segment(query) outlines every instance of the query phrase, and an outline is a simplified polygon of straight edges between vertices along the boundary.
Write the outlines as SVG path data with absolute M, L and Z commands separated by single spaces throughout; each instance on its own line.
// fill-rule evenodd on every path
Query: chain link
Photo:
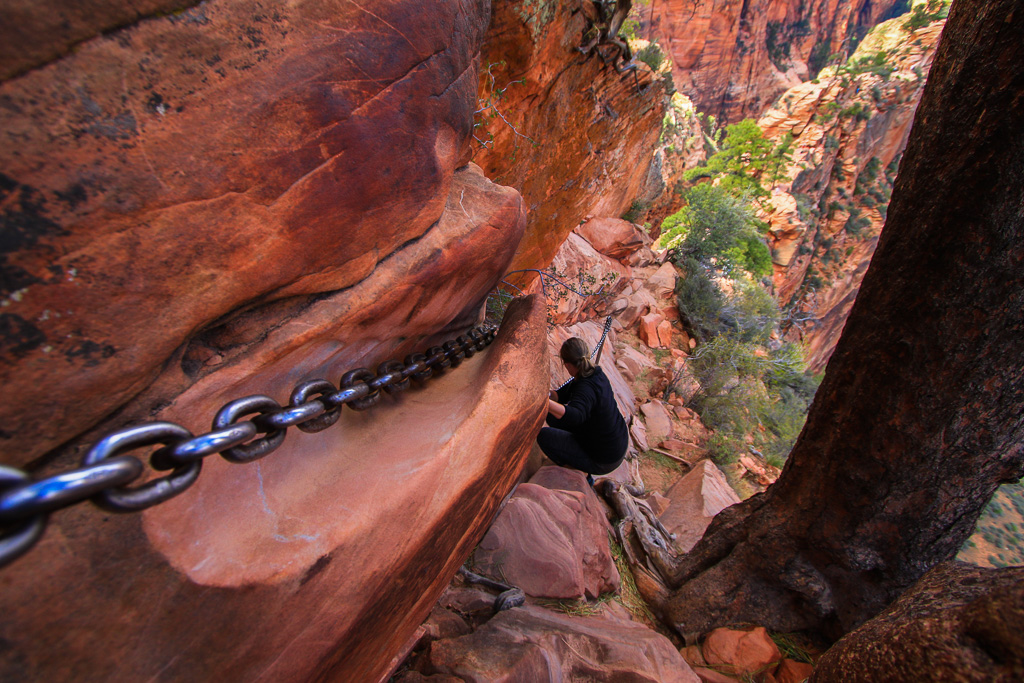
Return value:
M 123 428 L 101 439 L 84 456 L 81 467 L 34 481 L 25 471 L 0 465 L 0 567 L 7 565 L 31 549 L 42 538 L 50 513 L 89 500 L 104 510 L 119 513 L 141 511 L 180 495 L 198 479 L 204 458 L 217 454 L 234 464 L 246 464 L 265 457 L 280 447 L 290 427 L 309 433 L 319 432 L 337 423 L 344 405 L 361 412 L 381 401 L 382 393 L 395 394 L 408 389 L 411 379 L 422 384 L 445 369 L 454 368 L 493 341 L 497 333 L 493 327 L 479 327 L 446 343 L 406 356 L 404 363 L 392 359 L 379 364 L 376 373 L 361 367 L 343 374 L 337 387 L 323 378 L 304 382 L 294 388 L 285 407 L 269 396 L 253 395 L 226 403 L 214 416 L 211 431 L 198 435 L 173 422 L 155 422 Z M 143 477 L 146 466 L 132 451 L 150 451 L 149 464 L 154 471 L 167 473 L 134 487 L 128 486 Z

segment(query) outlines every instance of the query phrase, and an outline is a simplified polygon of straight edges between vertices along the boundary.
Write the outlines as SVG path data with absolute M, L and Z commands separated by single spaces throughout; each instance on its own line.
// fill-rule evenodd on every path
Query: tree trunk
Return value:
M 887 222 L 871 265 L 801 435 L 777 483 L 766 492 L 721 513 L 700 542 L 667 579 L 675 590 L 665 607 L 670 621 L 684 635 L 731 623 L 756 622 L 781 631 L 815 627 L 836 638 L 879 612 L 932 566 L 954 556 L 973 529 L 983 507 L 999 484 L 1021 478 L 1024 462 L 1024 8 L 1012 0 L 958 0 L 953 5 L 898 176 Z

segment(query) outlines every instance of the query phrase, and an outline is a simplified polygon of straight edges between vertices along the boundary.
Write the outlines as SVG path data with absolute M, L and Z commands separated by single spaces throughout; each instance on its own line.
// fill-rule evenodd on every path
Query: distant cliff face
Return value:
M 807 82 L 788 90 L 758 122 L 767 136 L 778 140 L 787 133 L 794 136 L 795 149 L 787 180 L 773 188 L 768 219 L 775 271 L 774 280 L 780 305 L 792 304 L 785 328 L 790 339 L 802 341 L 811 370 L 822 371 L 839 337 L 877 243 L 896 172 L 944 21 L 937 20 L 910 33 L 904 27 L 905 17 L 883 22 L 866 37 L 845 67 L 825 69 L 817 82 Z
M 673 60 L 676 87 L 692 99 L 698 110 L 729 122 L 758 116 L 785 90 L 812 76 L 814 71 L 824 66 L 830 54 L 843 51 L 848 39 L 858 39 L 899 4 L 899 0 L 813 0 L 809 3 L 802 0 L 753 0 L 746 2 L 731 0 L 653 0 L 641 12 L 641 37 L 657 40 Z
M 665 109 L 664 84 L 641 63 L 637 71 L 620 74 L 596 55 L 586 58 L 577 51 L 590 24 L 586 10 L 590 0 L 528 2 L 516 0 L 494 3 L 492 22 L 482 51 L 480 109 L 495 105 L 477 119 L 483 123 L 475 131 L 473 158 L 494 181 L 519 189 L 529 210 L 527 231 L 514 260 L 512 268 L 536 268 L 548 265 L 565 239 L 586 215 L 620 216 L 643 191 Z

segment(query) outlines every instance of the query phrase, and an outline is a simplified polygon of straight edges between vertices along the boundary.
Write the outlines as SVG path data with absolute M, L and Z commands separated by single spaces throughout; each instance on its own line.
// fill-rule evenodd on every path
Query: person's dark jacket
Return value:
M 611 463 L 623 458 L 628 442 L 627 426 L 618 409 L 610 383 L 602 369 L 598 367 L 590 377 L 577 377 L 567 385 L 558 390 L 558 402 L 565 406 L 565 414 L 561 419 L 548 415 L 547 424 L 553 427 L 565 430 L 575 435 L 589 455 L 598 463 Z

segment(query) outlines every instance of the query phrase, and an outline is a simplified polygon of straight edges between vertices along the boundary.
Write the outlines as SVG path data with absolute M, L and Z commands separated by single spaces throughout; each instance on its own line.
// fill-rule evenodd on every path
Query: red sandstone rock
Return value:
M 691 667 L 706 667 L 706 661 L 705 661 L 699 645 L 692 645 L 681 648 L 680 653 L 686 661 Z
M 557 324 L 571 324 L 595 314 L 590 308 L 598 299 L 598 291 L 603 298 L 613 297 L 625 287 L 630 279 L 630 270 L 614 259 L 600 253 L 583 237 L 571 232 L 560 248 L 551 264 L 559 279 L 587 295 L 583 296 L 567 291 L 560 284 L 549 281 L 548 285 L 552 290 L 550 296 L 554 304 L 552 319 Z
M 680 276 L 679 271 L 674 264 L 670 262 L 666 262 L 659 267 L 653 274 L 649 275 L 643 285 L 654 293 L 657 299 L 662 299 L 672 298 L 675 288 L 677 278 Z
M 788 658 L 781 661 L 774 673 L 775 680 L 779 683 L 804 683 L 811 675 L 814 669 L 813 665 L 803 662 L 798 662 Z
M 374 0 L 368 12 L 354 5 L 276 4 L 263 9 L 235 0 L 216 0 L 180 13 L 158 16 L 78 45 L 69 55 L 0 84 L 0 125 L 17 143 L 0 146 L 0 164 L 10 181 L 9 200 L 18 206 L 25 237 L 4 257 L 5 325 L 16 331 L 0 350 L 4 358 L 0 379 L 20 400 L 0 405 L 8 463 L 24 464 L 89 429 L 160 380 L 168 384 L 120 419 L 148 417 L 223 358 L 248 346 L 316 298 L 340 292 L 366 279 L 378 263 L 429 232 L 444 212 L 455 169 L 464 163 L 476 99 L 476 54 L 486 18 L 483 7 L 448 1 L 427 7 L 394 0 Z M 520 220 L 513 193 L 491 205 L 475 220 L 503 230 Z M 450 296 L 452 308 L 476 307 L 480 294 Z M 454 317 L 450 315 L 424 330 L 401 330 L 406 336 L 432 334 Z M 515 237 L 490 235 L 491 241 L 514 252 Z M 54 383 L 75 400 L 54 406 Z M 506 256 L 483 261 L 503 270 Z M 371 39 L 377 49 L 356 48 Z
M 735 683 L 738 679 L 724 674 L 716 670 L 700 666 L 694 666 L 693 669 L 702 683 Z
M 638 335 L 641 340 L 651 348 L 660 348 L 664 346 L 660 335 L 660 327 L 665 321 L 659 314 L 653 313 L 643 316 L 640 320 L 640 325 Z
M 643 67 L 627 79 L 596 57 L 586 59 L 573 49 L 580 44 L 589 24 L 579 2 L 539 3 L 493 2 L 493 15 L 482 56 L 482 64 L 495 64 L 495 87 L 506 88 L 498 105 L 509 125 L 498 116 L 486 121 L 476 134 L 482 139 L 494 136 L 487 148 L 474 145 L 474 160 L 495 180 L 520 190 L 530 210 L 528 227 L 512 268 L 546 267 L 567 235 L 586 216 L 621 216 L 639 194 L 646 179 L 665 110 L 663 82 Z M 486 98 L 490 90 L 486 76 L 482 78 L 481 96 Z
M 825 44 L 830 51 L 837 51 L 855 28 L 871 27 L 895 5 L 894 0 L 872 3 L 862 0 L 817 0 L 813 2 L 754 0 L 742 4 L 719 0 L 695 4 L 679 0 L 664 0 L 652 5 L 649 13 L 642 12 L 645 35 L 653 35 L 671 56 L 676 87 L 691 98 L 700 110 L 732 123 L 746 117 L 756 117 L 786 89 L 809 77 L 807 62 L 812 50 L 817 44 Z M 770 45 L 785 46 L 785 53 L 770 51 Z
M 905 145 L 944 21 L 936 21 L 909 36 L 901 29 L 905 16 L 879 24 L 863 41 L 852 58 L 868 60 L 884 50 L 886 65 L 895 72 L 886 78 L 870 72 L 840 79 L 825 72 L 819 83 L 807 82 L 790 89 L 758 121 L 767 136 L 776 140 L 788 132 L 794 136 L 794 155 L 785 180 L 773 187 L 771 201 L 772 211 L 765 216 L 770 225 L 770 240 L 775 266 L 774 284 L 781 304 L 795 300 L 793 314 L 799 322 L 788 330 L 787 339 L 800 342 L 805 349 L 810 370 L 822 371 L 843 328 L 871 258 L 885 217 L 877 208 L 880 189 L 889 189 L 884 168 L 898 158 Z M 853 206 L 870 222 L 855 236 L 844 229 Z M 826 113 L 837 105 L 844 112 L 860 106 L 866 113 L 861 117 L 831 116 Z M 807 211 L 829 194 L 828 211 L 819 217 Z M 877 159 L 876 180 L 858 179 L 872 159 Z M 820 282 L 803 287 L 813 267 Z
M 61 444 L 37 473 L 75 465 L 82 443 L 134 419 L 168 418 L 199 432 L 225 401 L 260 392 L 283 402 L 296 382 L 322 376 L 336 382 L 343 371 L 408 353 L 463 332 L 477 317 L 484 296 L 505 269 L 525 225 L 525 208 L 516 192 L 493 184 L 465 162 L 477 87 L 475 61 L 486 19 L 486 2 L 262 3 L 211 0 L 179 14 L 163 14 L 81 44 L 68 56 L 0 84 L 0 122 L 19 142 L 0 147 L 0 159 L 10 186 L 5 207 L 19 207 L 25 239 L 4 257 L 4 281 L 18 290 L 3 309 L 4 324 L 19 320 L 20 342 L 3 347 L 3 382 L 20 400 L 0 405 L 2 424 L 13 425 L 5 462 L 22 465 Z M 86 505 L 55 515 L 44 542 L 4 574 L 19 589 L 2 593 L 0 605 L 17 631 L 18 676 L 49 680 L 126 677 L 374 680 L 407 640 L 510 489 L 541 418 L 548 374 L 543 362 L 543 306 L 533 302 L 513 311 L 499 343 L 424 388 L 391 397 L 367 414 L 345 410 L 340 424 L 315 436 L 291 430 L 283 446 L 266 460 L 240 467 L 211 456 L 188 493 L 139 515 L 109 517 Z M 33 614 L 61 614 L 60 629 Z
M 701 537 L 715 515 L 729 505 L 740 502 L 739 498 L 729 485 L 721 471 L 709 460 L 703 460 L 667 491 L 665 495 L 673 502 L 659 518 L 668 530 L 676 536 L 676 547 L 683 552 L 689 551 Z
M 529 300 L 511 311 L 498 340 L 487 350 L 419 390 L 412 390 L 365 413 L 343 412 L 342 423 L 318 435 L 290 435 L 282 448 L 257 464 L 239 466 L 209 458 L 197 484 L 185 494 L 142 515 L 106 517 L 85 506 L 60 515 L 39 548 L 5 570 L 5 579 L 19 588 L 0 595 L 5 613 L 30 615 L 40 608 L 62 615 L 62 629 L 55 633 L 51 620 L 18 619 L 22 667 L 51 674 L 39 678 L 63 681 L 70 666 L 102 676 L 149 677 L 160 671 L 175 678 L 200 678 L 214 671 L 229 670 L 242 677 L 305 678 L 317 670 L 348 680 L 372 680 L 427 614 L 435 597 L 467 556 L 515 479 L 541 417 L 547 372 L 534 362 L 543 348 L 544 306 Z M 52 657 L 52 648 L 76 642 L 76 656 Z M 152 630 L 189 637 L 149 639 Z M 143 609 L 172 598 L 161 610 Z M 232 647 L 211 647 L 227 637 Z M 123 583 L 129 565 L 132 583 Z M 90 560 L 99 551 L 104 562 Z
M 728 672 L 739 676 L 756 674 L 768 670 L 782 659 L 782 655 L 764 627 L 757 627 L 750 630 L 737 630 L 725 628 L 716 629 L 708 634 L 702 645 L 702 653 L 709 665 L 721 671 Z
M 641 405 L 640 408 L 645 420 L 647 437 L 649 442 L 655 443 L 660 442 L 672 436 L 673 432 L 672 423 L 667 411 L 661 401 L 653 400 Z
M 608 544 L 609 527 L 600 503 L 592 489 L 584 482 L 585 492 L 557 490 L 530 483 L 521 484 L 509 500 L 477 548 L 473 559 L 479 571 L 517 586 L 530 596 L 553 598 L 596 598 L 605 592 L 618 590 L 619 578 Z
M 590 243 L 596 250 L 605 255 L 620 260 L 632 254 L 645 245 L 644 235 L 634 224 L 622 219 L 606 217 L 589 219 L 576 228 L 576 232 Z
M 466 587 L 449 587 L 439 599 L 438 604 L 446 609 L 470 616 L 492 616 L 496 596 L 481 589 Z
M 739 457 L 739 464 L 745 468 L 749 476 L 760 485 L 766 487 L 776 481 L 781 472 L 780 469 L 761 459 L 742 453 Z
M 663 320 L 657 327 L 657 333 L 660 347 L 665 348 L 670 347 L 672 342 L 673 330 L 673 326 L 669 320 Z
M 441 607 L 435 607 L 431 612 L 427 620 L 423 625 L 423 636 L 429 640 L 435 640 L 456 637 L 470 633 L 472 630 L 465 620 L 455 613 Z
M 646 434 L 646 429 L 642 421 L 641 421 L 634 416 L 629 427 L 631 437 L 638 450 L 642 452 L 650 449 Z
M 668 639 L 643 625 L 632 622 L 615 602 L 603 605 L 601 614 L 587 617 L 575 617 L 532 605 L 501 612 L 471 635 L 432 643 L 429 655 L 433 670 L 458 676 L 467 681 L 548 681 L 621 680 L 658 681 L 662 683 L 698 683 L 699 680 Z

